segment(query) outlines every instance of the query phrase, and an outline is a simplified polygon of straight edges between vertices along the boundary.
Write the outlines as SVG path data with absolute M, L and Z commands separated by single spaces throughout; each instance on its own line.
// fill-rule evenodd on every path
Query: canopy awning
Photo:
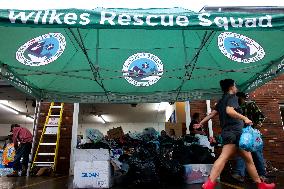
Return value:
M 284 14 L 278 13 L 210 12 L 197 13 L 178 8 L 172 9 L 105 9 L 99 8 L 94 10 L 80 10 L 76 9 L 56 10 L 0 10 L 0 60 L 2 77 L 21 90 L 39 99 L 56 101 L 75 102 L 94 102 L 127 103 L 173 101 L 183 101 L 191 99 L 210 99 L 220 96 L 219 81 L 225 78 L 235 79 L 241 91 L 251 91 L 267 82 L 283 72 L 284 64 L 284 50 L 283 46 L 284 36 Z

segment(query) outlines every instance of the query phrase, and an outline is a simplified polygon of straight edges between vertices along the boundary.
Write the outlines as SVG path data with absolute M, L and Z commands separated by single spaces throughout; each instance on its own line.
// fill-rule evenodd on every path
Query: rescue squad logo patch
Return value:
M 66 44 L 65 37 L 60 33 L 49 33 L 44 35 L 43 35 L 30 40 L 20 47 L 16 53 L 16 59 L 21 63 L 28 66 L 41 66 L 46 65 L 54 61 L 59 57 L 61 56 L 64 51 Z
M 161 77 L 163 74 L 163 65 L 161 60 L 156 56 L 150 53 L 138 53 L 129 57 L 125 62 L 122 69 L 123 75 L 128 82 L 133 85 L 139 87 L 145 87 L 150 86 L 158 82 Z
M 218 44 L 219 48 L 224 55 L 230 59 L 237 62 L 244 63 L 251 63 L 256 62 L 264 58 L 265 54 L 264 50 L 257 42 L 252 39 L 240 34 L 229 32 L 222 32 L 218 37 Z

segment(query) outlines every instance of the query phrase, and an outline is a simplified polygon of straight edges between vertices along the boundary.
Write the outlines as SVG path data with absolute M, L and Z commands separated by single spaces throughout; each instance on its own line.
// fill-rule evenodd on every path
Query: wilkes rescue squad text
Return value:
M 241 18 L 235 17 L 212 17 L 210 13 L 203 13 L 185 16 L 181 15 L 176 16 L 172 15 L 150 15 L 134 14 L 132 15 L 124 13 L 118 14 L 117 12 L 105 11 L 97 12 L 96 16 L 87 13 L 83 13 L 79 14 L 67 12 L 58 12 L 55 10 L 33 11 L 29 12 L 25 11 L 17 11 L 9 10 L 9 18 L 11 23 L 19 23 L 18 19 L 24 24 L 28 22 L 36 24 L 59 24 L 76 25 L 80 25 L 84 26 L 90 24 L 95 24 L 117 26 L 115 25 L 122 26 L 163 26 L 167 27 L 176 26 L 185 27 L 193 25 L 198 25 L 206 27 L 209 27 L 215 24 L 217 26 L 226 30 L 230 27 L 236 28 L 245 27 L 249 28 L 256 27 L 272 27 L 272 16 L 268 15 L 265 15 L 261 17 Z M 94 18 L 92 19 L 92 15 Z

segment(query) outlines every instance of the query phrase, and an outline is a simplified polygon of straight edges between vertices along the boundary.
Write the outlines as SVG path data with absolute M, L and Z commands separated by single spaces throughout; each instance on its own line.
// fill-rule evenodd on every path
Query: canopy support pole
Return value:
M 213 126 L 211 118 L 208 122 L 209 136 L 209 137 L 213 137 L 214 133 L 213 132 Z M 211 101 L 210 100 L 206 100 L 207 110 L 207 114 L 208 116 L 211 112 Z
M 213 137 L 214 136 L 213 127 L 212 120 L 211 118 L 208 122 L 209 137 Z M 211 112 L 211 100 L 206 100 L 207 110 L 207 114 L 208 116 Z M 213 151 L 212 152 L 214 152 L 214 148 L 213 146 L 209 148 Z M 215 154 L 213 153 L 214 158 L 215 156 Z
M 185 104 L 185 109 L 186 121 L 186 125 L 187 131 L 186 129 L 186 134 L 189 134 L 190 133 L 189 128 L 189 126 L 191 122 L 191 114 L 190 116 L 191 112 L 190 105 L 190 101 L 186 101 Z
M 34 117 L 33 128 L 33 139 L 31 152 L 29 156 L 29 163 L 28 165 L 27 176 L 31 175 L 30 174 L 31 166 L 33 158 L 34 152 L 34 148 L 36 144 L 36 138 L 38 129 L 39 121 L 41 106 L 41 102 L 37 100 L 36 99 L 36 104 Z
M 74 175 L 75 156 L 74 153 L 77 146 L 77 139 L 78 141 L 77 137 L 78 127 L 79 107 L 79 103 L 74 103 L 73 121 L 72 129 L 72 133 L 71 148 L 70 162 L 70 166 L 69 175 Z

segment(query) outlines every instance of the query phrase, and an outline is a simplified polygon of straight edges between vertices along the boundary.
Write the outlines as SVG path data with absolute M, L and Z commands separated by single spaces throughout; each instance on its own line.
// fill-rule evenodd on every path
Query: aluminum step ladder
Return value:
M 31 169 L 32 170 L 36 167 L 48 167 L 52 168 L 53 172 L 56 170 L 57 159 L 59 144 L 60 137 L 60 133 L 64 107 L 64 103 L 60 103 L 60 106 L 55 105 L 54 101 L 50 105 L 49 109 L 48 114 L 46 117 L 45 123 L 43 128 L 37 148 L 32 162 Z M 38 161 L 38 159 L 43 156 L 53 157 L 53 161 Z M 47 148 L 51 151 L 49 152 L 42 152 L 41 146 L 47 146 Z M 47 137 L 52 136 L 54 141 L 44 142 Z M 58 115 L 58 108 L 60 110 Z M 53 112 L 56 112 L 57 109 L 57 114 Z M 54 151 L 54 147 L 55 145 L 55 149 Z

